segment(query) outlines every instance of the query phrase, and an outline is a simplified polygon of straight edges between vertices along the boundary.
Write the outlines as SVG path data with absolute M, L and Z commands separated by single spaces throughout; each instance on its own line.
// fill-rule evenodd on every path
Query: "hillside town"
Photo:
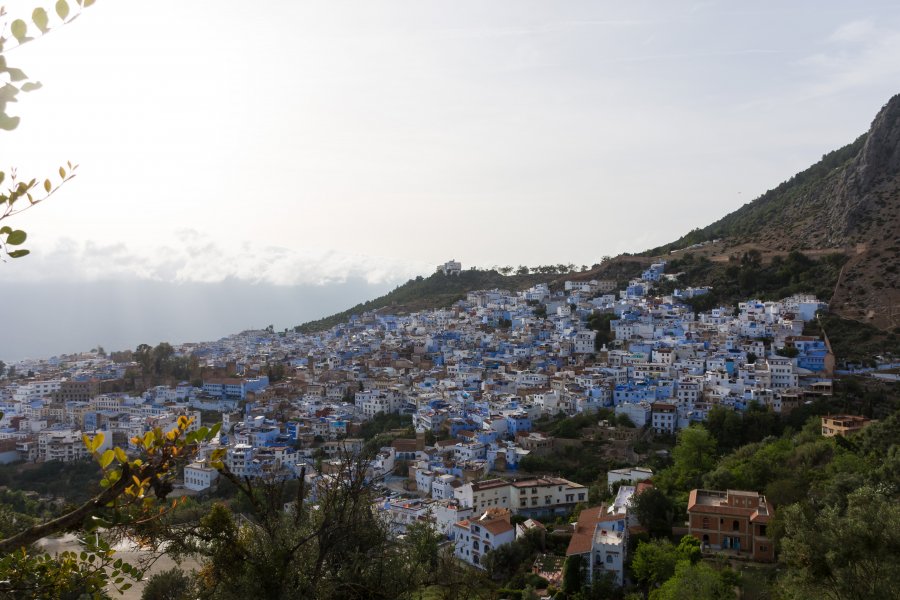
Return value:
M 390 415 L 407 424 L 367 456 L 366 474 L 382 493 L 378 506 L 398 536 L 412 523 L 430 522 L 454 546 L 457 558 L 479 568 L 487 552 L 573 516 L 566 555 L 584 555 L 589 578 L 606 571 L 622 586 L 629 535 L 641 527 L 629 510 L 634 496 L 652 487 L 653 471 L 644 467 L 652 440 L 673 440 L 678 431 L 705 420 L 713 407 L 739 412 L 752 408 L 785 415 L 814 398 L 830 394 L 835 363 L 827 340 L 803 335 L 804 326 L 825 305 L 811 296 L 796 296 L 776 301 L 752 300 L 696 314 L 685 301 L 708 290 L 687 288 L 659 298 L 653 288 L 668 276 L 661 261 L 619 290 L 615 281 L 567 281 L 556 290 L 542 283 L 520 292 L 496 289 L 471 292 L 448 308 L 401 315 L 370 311 L 319 334 L 249 330 L 211 343 L 190 343 L 172 348 L 176 356 L 192 356 L 202 376 L 199 380 L 116 392 L 128 372 L 140 371 L 139 363 L 116 361 L 101 351 L 14 364 L 18 379 L 6 378 L 0 388 L 0 462 L 75 461 L 90 456 L 81 437 L 104 433 L 104 447 L 133 448 L 133 439 L 154 427 L 171 428 L 180 416 L 192 417 L 191 429 L 221 421 L 222 431 L 184 470 L 179 486 L 184 494 L 201 495 L 217 485 L 219 473 L 207 460 L 216 449 L 224 449 L 226 468 L 241 478 L 304 478 L 311 483 L 338 471 L 346 457 L 359 457 L 370 440 L 361 434 L 367 424 Z M 697 539 L 705 550 L 735 552 L 755 561 L 773 561 L 774 548 L 765 531 L 773 514 L 760 490 L 693 490 L 684 531 Z M 603 454 L 618 467 L 607 472 L 605 501 L 591 507 L 590 481 L 579 482 L 527 469 L 530 460 L 581 442 L 552 435 L 542 426 L 554 419 L 599 415 L 591 422 L 591 435 L 604 441 Z M 561 561 L 541 570 L 550 582 L 561 577 Z M 460 266 L 451 260 L 440 273 L 450 277 Z M 830 416 L 826 436 L 845 422 Z M 283 367 L 273 379 L 271 365 Z

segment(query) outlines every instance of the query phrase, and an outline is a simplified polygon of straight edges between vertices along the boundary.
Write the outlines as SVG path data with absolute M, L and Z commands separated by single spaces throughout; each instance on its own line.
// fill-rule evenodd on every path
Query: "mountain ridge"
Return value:
M 752 201 L 703 228 L 695 229 L 673 242 L 641 253 L 620 255 L 588 270 L 564 275 L 569 280 L 605 279 L 628 280 L 656 259 L 682 259 L 688 254 L 710 263 L 707 273 L 710 280 L 727 281 L 729 269 L 750 253 L 757 253 L 763 267 L 788 258 L 798 252 L 811 259 L 833 260 L 837 254 L 844 255 L 838 275 L 825 281 L 809 282 L 808 293 L 822 293 L 825 282 L 832 291 L 829 298 L 831 311 L 840 317 L 870 324 L 880 329 L 897 333 L 900 326 L 900 235 L 900 94 L 893 96 L 876 115 L 869 130 L 848 145 L 823 155 L 822 159 Z M 297 331 L 317 331 L 341 322 L 355 312 L 391 307 L 399 312 L 446 307 L 472 290 L 487 287 L 524 288 L 540 281 L 559 285 L 559 278 L 543 275 L 505 276 L 495 271 L 463 271 L 463 278 L 454 280 L 446 291 L 431 290 L 420 281 L 432 282 L 436 276 L 411 280 L 388 294 L 326 318 L 296 326 Z M 704 284 L 693 281 L 684 284 Z

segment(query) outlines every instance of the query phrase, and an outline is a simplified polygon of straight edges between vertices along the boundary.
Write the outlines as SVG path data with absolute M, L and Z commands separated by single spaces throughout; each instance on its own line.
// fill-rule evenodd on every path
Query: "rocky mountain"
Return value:
M 321 330 L 347 319 L 353 313 L 382 308 L 400 312 L 449 306 L 471 290 L 495 287 L 521 290 L 541 280 L 557 287 L 563 280 L 613 279 L 623 284 L 659 258 L 680 262 L 688 276 L 683 285 L 711 285 L 723 292 L 708 299 L 727 303 L 751 295 L 766 297 L 802 291 L 828 298 L 833 314 L 876 326 L 888 335 L 900 333 L 900 141 L 900 95 L 896 95 L 879 111 L 869 131 L 847 146 L 824 155 L 819 162 L 707 227 L 696 229 L 672 243 L 637 255 L 620 255 L 589 270 L 553 277 L 534 275 L 504 276 L 494 271 L 464 271 L 461 277 L 431 276 L 410 281 L 386 295 L 321 320 L 302 324 L 295 329 L 306 332 Z M 760 263 L 752 268 L 740 265 L 750 253 Z
M 648 252 L 651 256 L 670 256 L 702 243 L 701 250 L 713 260 L 725 261 L 750 249 L 758 250 L 766 261 L 795 249 L 812 256 L 836 252 L 845 253 L 848 257 L 830 299 L 832 311 L 844 317 L 870 323 L 882 329 L 892 330 L 900 325 L 900 176 L 900 94 L 892 98 L 877 114 L 868 132 L 849 145 L 825 155 L 819 162 L 739 209 L 706 227 L 692 231 L 675 242 Z

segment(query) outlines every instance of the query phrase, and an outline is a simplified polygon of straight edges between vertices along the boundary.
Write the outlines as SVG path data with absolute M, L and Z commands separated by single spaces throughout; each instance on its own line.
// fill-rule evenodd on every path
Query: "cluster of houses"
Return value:
M 741 412 L 755 404 L 783 414 L 816 395 L 830 393 L 834 360 L 827 340 L 803 336 L 803 326 L 823 304 L 807 295 L 766 302 L 753 300 L 696 314 L 683 300 L 708 291 L 704 289 L 677 290 L 664 298 L 651 295 L 654 284 L 670 277 L 660 261 L 622 289 L 613 281 L 567 281 L 560 290 L 541 283 L 519 293 L 500 289 L 473 291 L 449 308 L 402 315 L 368 311 L 320 333 L 247 331 L 214 342 L 182 344 L 175 353 L 195 358 L 204 375 L 201 380 L 151 387 L 140 393 L 115 391 L 133 363 L 119 363 L 98 352 L 16 363 L 16 371 L 25 378 L 0 380 L 0 462 L 83 459 L 82 433 L 105 432 L 106 443 L 128 447 L 130 438 L 156 426 L 172 426 L 180 415 L 194 416 L 194 428 L 201 424 L 201 411 L 214 411 L 223 424 L 221 433 L 184 472 L 184 488 L 200 492 L 215 484 L 217 473 L 206 460 L 215 448 L 226 448 L 225 463 L 240 476 L 322 477 L 340 468 L 341 458 L 358 454 L 365 443 L 361 433 L 369 421 L 395 414 L 410 420 L 416 439 L 398 439 L 380 449 L 367 467 L 370 478 L 386 478 L 396 474 L 415 482 L 418 498 L 387 494 L 380 506 L 397 530 L 427 517 L 455 542 L 458 557 L 477 566 L 484 552 L 516 538 L 513 514 L 533 519 L 565 515 L 588 500 L 586 486 L 559 478 L 518 476 L 523 457 L 552 451 L 554 440 L 534 428 L 541 417 L 587 414 L 606 408 L 637 430 L 668 434 L 705 419 L 712 406 Z M 586 555 L 593 572 L 604 569 L 620 574 L 629 527 L 635 524 L 626 507 L 649 474 L 629 471 L 614 503 L 582 511 L 569 553 Z M 756 501 L 757 517 L 725 535 L 702 526 L 705 544 L 748 549 L 750 531 L 764 517 L 764 501 Z M 744 500 L 698 495 L 691 503 L 714 513 L 734 512 Z M 599 345 L 591 316 L 608 314 L 607 343 Z M 272 382 L 267 376 L 273 363 L 283 367 L 284 377 Z M 459 263 L 451 261 L 438 268 L 448 276 L 459 272 Z

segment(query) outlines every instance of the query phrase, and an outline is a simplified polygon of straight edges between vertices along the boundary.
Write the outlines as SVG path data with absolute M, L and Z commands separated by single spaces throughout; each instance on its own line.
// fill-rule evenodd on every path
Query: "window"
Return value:
M 613 559 L 612 555 L 607 555 L 606 558 L 606 563 L 611 564 L 612 564 L 613 560 Z
M 739 531 L 740 529 L 740 525 L 738 520 L 734 520 L 732 526 L 732 530 L 735 531 Z
M 701 528 L 706 529 L 710 528 L 709 527 L 709 518 L 707 517 L 703 517 L 702 520 Z

